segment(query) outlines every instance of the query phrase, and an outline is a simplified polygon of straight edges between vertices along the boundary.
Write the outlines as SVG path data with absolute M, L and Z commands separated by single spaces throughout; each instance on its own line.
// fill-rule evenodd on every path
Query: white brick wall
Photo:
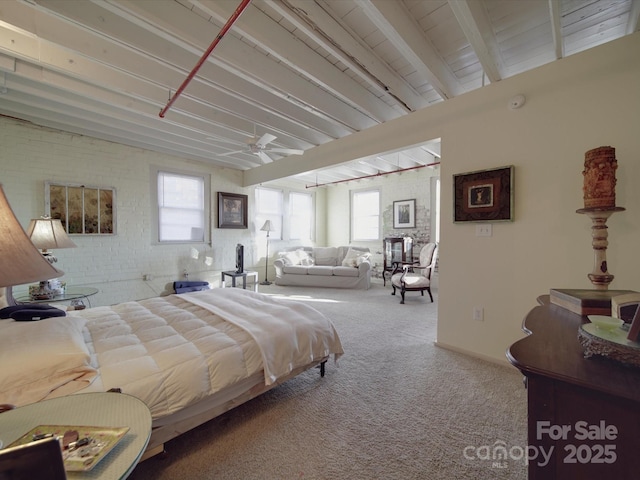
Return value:
M 30 219 L 44 215 L 44 183 L 50 181 L 116 188 L 117 234 L 112 236 L 72 236 L 78 248 L 54 251 L 59 260 L 56 266 L 66 273 L 61 279 L 72 285 L 89 285 L 99 289 L 99 293 L 90 299 L 93 306 L 144 298 L 163 293 L 166 285 L 182 278 L 184 270 L 188 271 L 190 280 L 204 280 L 218 286 L 221 270 L 234 269 L 235 244 L 245 244 L 245 265 L 254 265 L 260 261 L 259 254 L 264 247 L 261 236 L 255 243 L 252 224 L 245 230 L 215 229 L 217 191 L 249 194 L 249 208 L 252 212 L 253 189 L 241 187 L 242 173 L 231 169 L 211 168 L 184 159 L 87 137 L 39 127 L 0 116 L 0 181 L 19 221 L 26 228 Z M 151 166 L 168 167 L 211 174 L 211 227 L 212 245 L 197 244 L 181 245 L 152 245 L 150 192 Z M 214 258 L 210 268 L 204 262 L 205 255 Z M 151 274 L 152 281 L 143 281 L 143 274 Z M 192 248 L 197 251 L 199 258 L 191 258 Z M 18 293 L 26 289 L 25 285 L 13 289 Z M 263 265 L 255 268 L 264 275 Z

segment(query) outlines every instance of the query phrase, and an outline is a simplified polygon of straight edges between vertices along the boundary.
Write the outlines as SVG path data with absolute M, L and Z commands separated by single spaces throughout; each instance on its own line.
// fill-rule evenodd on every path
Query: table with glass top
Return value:
M 0 440 L 6 447 L 36 427 L 56 425 L 84 428 L 95 427 L 99 431 L 128 427 L 127 431 L 114 447 L 88 471 L 67 471 L 67 479 L 104 480 L 118 480 L 127 478 L 136 466 L 147 446 L 150 438 L 152 420 L 150 410 L 142 401 L 135 397 L 121 393 L 97 393 L 75 394 L 34 403 L 0 413 Z
M 85 299 L 87 302 L 89 307 L 91 307 L 89 297 L 98 293 L 98 289 L 93 287 L 71 286 L 67 286 L 63 294 L 56 295 L 52 298 L 48 299 L 31 299 L 29 294 L 20 295 L 15 297 L 15 301 L 19 304 L 42 304 L 63 302 L 68 301 L 74 304 L 74 302 L 81 304 Z

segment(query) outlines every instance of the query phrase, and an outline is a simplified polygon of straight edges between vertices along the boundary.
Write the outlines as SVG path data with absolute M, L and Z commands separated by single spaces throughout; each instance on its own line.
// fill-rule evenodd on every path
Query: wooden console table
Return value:
M 546 465 L 541 457 L 529 460 L 529 479 L 598 479 L 607 478 L 626 479 L 637 478 L 640 471 L 640 368 L 625 366 L 612 360 L 600 357 L 584 358 L 584 351 L 578 340 L 578 329 L 581 324 L 588 322 L 588 318 L 549 303 L 549 295 L 538 298 L 540 305 L 529 312 L 523 323 L 523 328 L 529 335 L 513 344 L 507 351 L 508 360 L 523 373 L 528 391 L 528 444 L 531 457 L 534 452 L 553 450 Z

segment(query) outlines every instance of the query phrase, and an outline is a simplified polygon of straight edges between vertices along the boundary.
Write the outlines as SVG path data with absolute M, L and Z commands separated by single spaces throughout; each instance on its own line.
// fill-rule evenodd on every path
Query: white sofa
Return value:
M 338 247 L 292 247 L 278 253 L 274 265 L 276 273 L 275 285 L 349 288 L 369 289 L 370 285 L 371 268 L 369 259 L 370 253 L 368 248 L 348 246 Z

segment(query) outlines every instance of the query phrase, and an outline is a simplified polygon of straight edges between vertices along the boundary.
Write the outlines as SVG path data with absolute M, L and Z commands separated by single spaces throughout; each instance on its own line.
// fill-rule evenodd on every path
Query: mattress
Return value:
M 298 368 L 331 355 L 337 359 L 343 352 L 339 337 L 332 323 L 318 311 L 303 303 L 277 299 L 255 292 L 238 289 L 211 289 L 71 312 L 69 316 L 33 322 L 0 321 L 0 403 L 24 404 L 58 396 L 80 392 L 104 391 L 114 388 L 143 400 L 151 410 L 154 421 L 176 413 L 190 406 L 204 403 L 218 392 L 234 392 L 234 386 L 252 383 L 260 375 L 266 385 L 274 383 Z M 9 371 L 12 366 L 21 370 L 20 376 Z

